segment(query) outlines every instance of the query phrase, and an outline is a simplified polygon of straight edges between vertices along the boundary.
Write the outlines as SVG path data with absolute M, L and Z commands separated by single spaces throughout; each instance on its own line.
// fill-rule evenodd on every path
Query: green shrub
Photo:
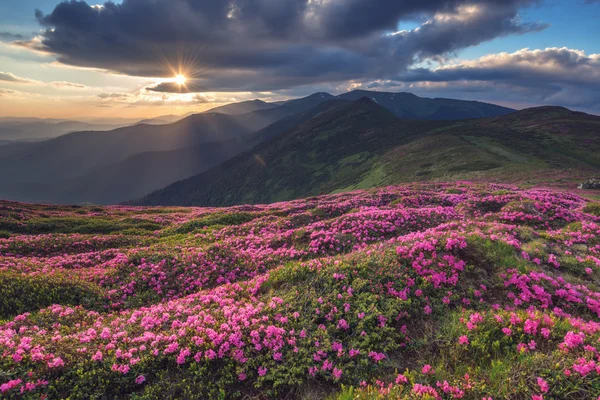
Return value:
M 139 219 L 119 220 L 106 218 L 81 216 L 81 217 L 44 217 L 33 218 L 23 222 L 19 223 L 12 221 L 6 221 L 0 224 L 0 227 L 10 232 L 30 234 L 67 233 L 94 234 L 106 234 L 120 232 L 134 228 L 146 231 L 153 231 L 161 228 L 160 224 L 150 221 Z
M 326 211 L 323 209 L 316 207 L 315 208 L 309 209 L 307 212 L 312 216 L 322 218 L 327 218 L 328 215 Z
M 196 220 L 192 220 L 183 224 L 175 230 L 175 233 L 187 233 L 192 232 L 198 229 L 202 229 L 205 227 L 209 227 L 217 225 L 239 225 L 250 221 L 260 216 L 260 214 L 244 212 L 240 212 L 236 213 L 217 213 L 208 215 Z
M 448 170 L 453 172 L 466 171 L 484 171 L 497 168 L 502 167 L 502 165 L 498 163 L 494 162 L 489 162 L 481 160 L 470 162 L 471 163 L 466 163 L 449 168 Z
M 103 307 L 105 297 L 104 293 L 97 285 L 62 275 L 34 275 L 26 276 L 10 272 L 2 271 L 0 277 L 0 318 L 6 318 L 28 312 L 36 311 L 54 304 L 69 305 L 82 305 L 88 308 L 98 309 Z
M 584 207 L 583 211 L 590 214 L 597 216 L 600 216 L 600 203 L 594 202 L 590 202 Z

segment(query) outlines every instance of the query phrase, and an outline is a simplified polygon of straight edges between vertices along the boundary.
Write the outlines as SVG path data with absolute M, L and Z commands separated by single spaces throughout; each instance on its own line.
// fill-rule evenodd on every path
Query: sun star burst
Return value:
M 180 74 L 179 74 L 175 76 L 174 80 L 176 84 L 180 86 L 184 85 L 187 79 L 186 78 L 186 77 Z

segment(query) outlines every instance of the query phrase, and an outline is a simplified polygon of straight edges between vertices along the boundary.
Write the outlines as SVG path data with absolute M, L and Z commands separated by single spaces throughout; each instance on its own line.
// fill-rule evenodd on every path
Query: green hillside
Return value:
M 466 121 L 408 121 L 398 119 L 389 111 L 365 97 L 351 104 L 342 103 L 287 132 L 204 173 L 168 186 L 132 203 L 152 205 L 162 204 L 219 206 L 246 203 L 266 203 L 356 188 L 365 188 L 410 181 L 476 179 L 519 180 L 526 175 L 548 178 L 565 175 L 575 177 L 592 175 L 600 169 L 599 142 L 600 118 L 555 107 L 534 108 L 499 117 Z

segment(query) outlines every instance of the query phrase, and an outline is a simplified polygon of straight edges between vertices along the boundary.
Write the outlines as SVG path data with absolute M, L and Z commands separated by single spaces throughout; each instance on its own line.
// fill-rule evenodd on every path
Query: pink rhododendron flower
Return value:
M 427 364 L 423 366 L 421 371 L 422 373 L 427 375 L 428 374 L 434 374 L 435 372 L 432 367 L 431 365 Z
M 537 383 L 542 393 L 547 393 L 549 389 L 549 385 L 548 384 L 543 378 L 539 377 L 537 379 Z
M 335 379 L 340 379 L 342 375 L 342 370 L 337 368 L 334 368 L 332 373 Z

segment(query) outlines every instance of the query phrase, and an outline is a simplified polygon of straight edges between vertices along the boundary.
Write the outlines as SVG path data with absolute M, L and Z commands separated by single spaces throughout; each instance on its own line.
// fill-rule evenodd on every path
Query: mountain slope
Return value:
M 374 187 L 394 183 L 424 180 L 491 179 L 505 180 L 538 174 L 553 176 L 564 170 L 572 176 L 600 172 L 600 118 L 554 107 L 525 110 L 506 116 L 470 121 L 409 121 L 397 119 L 393 114 L 368 99 L 364 98 L 351 104 L 343 104 L 317 116 L 272 140 L 264 143 L 204 173 L 176 183 L 131 203 L 149 205 L 196 205 L 219 206 L 247 203 L 265 203 L 349 189 Z
M 393 114 L 364 97 L 357 102 L 336 104 L 333 108 L 317 115 L 301 125 L 230 160 L 210 171 L 172 185 L 141 200 L 140 204 L 206 204 L 219 205 L 276 201 L 332 190 L 331 181 L 344 185 L 352 183 L 355 177 L 367 172 L 377 153 L 390 146 L 408 140 L 415 124 L 432 126 L 440 123 L 407 122 L 398 120 Z
M 316 115 L 345 102 L 340 99 L 320 104 L 306 111 L 287 117 L 251 134 L 225 141 L 215 142 L 164 152 L 153 152 L 138 154 L 118 163 L 107 166 L 80 177 L 53 186 L 60 188 L 52 199 L 53 202 L 65 203 L 72 202 L 91 202 L 97 204 L 113 204 L 141 196 L 184 178 L 200 173 L 225 161 L 245 150 L 249 149 L 303 123 Z
M 375 102 L 391 111 L 397 116 L 401 118 L 427 120 L 455 120 L 490 117 L 504 115 L 514 112 L 515 110 L 497 105 L 475 101 L 469 101 L 439 98 L 425 98 L 419 97 L 411 93 L 393 93 L 359 90 L 355 90 L 338 96 L 337 98 L 354 101 L 366 96 Z

